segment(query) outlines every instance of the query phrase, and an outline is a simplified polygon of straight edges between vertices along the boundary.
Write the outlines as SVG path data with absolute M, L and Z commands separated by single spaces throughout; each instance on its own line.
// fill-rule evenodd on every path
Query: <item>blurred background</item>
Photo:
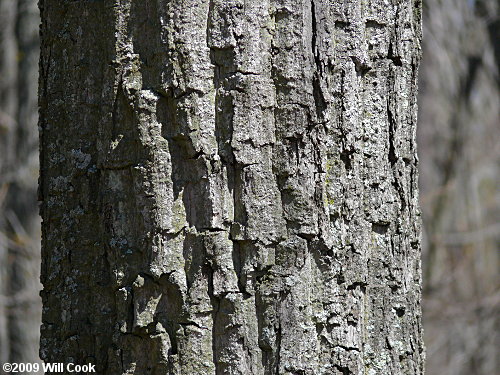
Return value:
M 423 242 L 423 271 L 424 275 L 423 312 L 427 360 L 427 375 L 500 375 L 500 191 L 499 187 L 500 151 L 500 0 L 425 0 L 424 5 L 424 27 L 423 58 L 420 71 L 419 118 L 418 128 L 421 206 L 424 225 Z M 36 194 L 38 174 L 37 88 L 39 15 L 36 0 L 0 0 L 0 362 L 37 362 L 41 305 L 39 297 L 40 227 Z
M 420 200 L 424 224 L 423 243 L 423 263 L 424 291 L 423 310 L 425 339 L 427 351 L 427 374 L 464 374 L 491 375 L 500 374 L 500 198 L 499 180 L 500 164 L 500 21 L 499 16 L 500 0 L 425 0 L 424 5 L 424 30 L 423 57 L 420 73 L 418 140 L 420 164 Z
M 38 36 L 39 19 L 37 0 L 0 0 L 0 362 L 39 362 L 38 352 L 39 329 L 41 317 L 41 301 L 38 294 L 41 287 L 39 282 L 40 262 L 40 222 L 37 203 L 38 155 L 37 101 L 39 43 Z

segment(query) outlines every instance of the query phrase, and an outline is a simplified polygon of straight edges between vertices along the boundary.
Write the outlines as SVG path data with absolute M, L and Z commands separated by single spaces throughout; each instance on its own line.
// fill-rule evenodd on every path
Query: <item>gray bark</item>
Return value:
M 42 45 L 40 98 L 41 162 L 43 319 L 41 353 L 45 362 L 94 362 L 101 374 L 423 374 L 423 352 L 420 317 L 420 237 L 415 140 L 417 73 L 419 54 L 421 1 L 243 1 L 197 0 L 175 1 L 61 2 L 42 0 Z
M 36 0 L 0 0 L 0 198 L 0 362 L 33 363 L 39 361 L 38 353 L 39 329 L 41 318 L 41 301 L 39 296 L 40 284 L 38 278 L 40 271 L 40 223 L 36 201 L 36 190 L 38 169 L 37 92 L 37 77 L 39 54 L 38 30 L 39 18 Z

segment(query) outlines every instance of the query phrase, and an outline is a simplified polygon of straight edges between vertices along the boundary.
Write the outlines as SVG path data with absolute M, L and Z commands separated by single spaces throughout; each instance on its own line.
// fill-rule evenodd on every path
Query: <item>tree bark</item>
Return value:
M 244 1 L 199 0 L 173 1 L 60 2 L 42 0 L 42 42 L 40 98 L 41 161 L 43 322 L 41 356 L 46 362 L 95 362 L 99 374 L 423 374 L 423 356 L 420 317 L 420 231 L 415 140 L 417 73 L 420 56 L 421 1 Z

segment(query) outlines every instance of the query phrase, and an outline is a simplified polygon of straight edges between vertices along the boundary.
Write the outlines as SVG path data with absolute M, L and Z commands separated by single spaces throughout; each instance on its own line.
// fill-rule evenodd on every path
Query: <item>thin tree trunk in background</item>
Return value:
M 415 141 L 417 73 L 419 54 L 421 1 L 243 1 L 198 0 L 170 1 L 67 2 L 42 1 L 42 42 L 40 100 L 41 160 L 43 321 L 41 354 L 46 362 L 96 363 L 98 374 L 423 374 L 423 363 L 420 314 L 420 229 Z
M 18 107 L 16 119 L 17 123 L 15 144 L 16 152 L 14 165 L 17 176 L 15 181 L 10 185 L 8 194 L 7 213 L 12 228 L 17 238 L 19 247 L 13 251 L 10 281 L 10 294 L 13 301 L 9 322 L 9 331 L 11 343 L 11 362 L 20 363 L 30 363 L 39 362 L 39 347 L 41 316 L 41 301 L 39 295 L 41 287 L 39 280 L 40 268 L 40 221 L 37 201 L 38 157 L 38 110 L 37 101 L 39 46 L 39 13 L 36 0 L 18 0 L 16 25 L 18 73 L 17 84 Z
M 39 328 L 41 321 L 41 303 L 39 295 L 40 286 L 38 278 L 40 270 L 40 223 L 36 201 L 36 185 L 38 168 L 37 151 L 38 147 L 37 134 L 37 87 L 39 48 L 39 38 L 38 34 L 39 16 L 36 1 L 30 0 L 7 1 L 1 0 L 0 5 L 0 151 L 0 266 L 1 270 L 0 315 L 0 358 L 1 362 L 26 363 L 39 362 Z
M 0 209 L 2 213 L 0 217 L 0 362 L 5 363 L 9 361 L 10 345 L 8 326 L 8 305 L 7 301 L 8 291 L 9 269 L 8 263 L 9 259 L 9 253 L 8 239 L 5 232 L 7 225 L 5 215 L 3 215 L 8 184 L 7 174 L 11 163 L 13 136 L 15 125 L 15 117 L 17 102 L 15 78 L 17 74 L 15 34 L 15 23 L 16 5 L 14 1 L 0 0 L 0 152 L 2 156 L 0 160 Z

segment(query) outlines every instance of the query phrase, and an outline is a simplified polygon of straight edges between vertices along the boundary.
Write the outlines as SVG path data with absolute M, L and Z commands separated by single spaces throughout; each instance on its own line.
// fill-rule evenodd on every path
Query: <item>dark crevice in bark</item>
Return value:
M 358 288 L 359 288 L 361 292 L 366 293 L 366 288 L 368 285 L 367 283 L 361 282 L 354 282 L 354 283 L 347 286 L 346 288 L 349 292 L 349 290 L 354 290 Z
M 349 368 L 350 367 L 346 367 L 339 365 L 335 364 L 334 367 L 343 375 L 351 375 L 352 373 Z
M 334 23 L 335 28 L 342 29 L 348 29 L 350 26 L 350 22 L 348 22 L 341 20 L 336 20 Z
M 322 121 L 325 112 L 327 108 L 327 105 L 325 100 L 323 94 L 321 87 L 320 80 L 318 76 L 318 73 L 316 73 L 314 78 L 313 79 L 313 93 L 315 104 L 316 113 L 318 120 L 318 121 Z
M 343 150 L 340 154 L 340 158 L 343 163 L 345 167 L 345 170 L 348 171 L 352 169 L 352 159 L 355 152 L 353 149 L 343 149 Z
M 316 11 L 315 0 L 311 0 L 311 35 L 311 49 L 316 68 L 317 74 L 321 75 L 322 69 L 322 64 L 319 49 L 317 42 L 317 38 L 318 30 L 317 31 L 318 24 L 316 18 Z
M 355 66 L 355 69 L 358 76 L 364 77 L 372 68 L 364 62 L 360 60 L 361 59 L 357 56 L 351 56 L 351 60 L 352 60 Z
M 311 35 L 311 51 L 313 59 L 315 65 L 312 84 L 313 86 L 313 95 L 315 104 L 316 114 L 318 122 L 322 121 L 324 117 L 324 111 L 326 111 L 327 107 L 322 90 L 321 85 L 321 78 L 323 74 L 323 67 L 322 60 L 320 54 L 320 47 L 317 40 L 318 36 L 318 24 L 316 16 L 316 9 L 315 0 L 311 0 L 311 20 L 312 26 Z
M 274 354 L 275 356 L 275 373 L 276 375 L 280 374 L 280 370 L 281 352 L 282 331 L 281 327 L 281 323 L 279 320 L 278 325 L 278 326 L 276 330 L 276 341 L 277 339 L 276 345 L 276 349 Z
M 386 234 L 389 228 L 389 224 L 387 223 L 372 223 L 372 231 L 373 231 L 379 234 Z
M 386 27 L 388 25 L 385 23 L 381 23 L 376 20 L 374 20 L 368 19 L 367 21 L 366 19 L 365 25 L 367 28 L 382 29 Z
M 212 355 L 213 365 L 215 370 L 215 374 L 217 375 L 221 374 L 221 362 L 219 359 L 219 352 L 218 348 L 220 344 L 221 337 L 217 332 L 219 325 L 218 315 L 220 310 L 221 297 L 215 295 L 214 292 L 214 284 L 213 286 L 214 273 L 212 268 L 210 268 L 208 274 L 209 279 L 208 282 L 208 293 L 212 309 L 211 316 L 212 314 L 212 346 L 211 344 L 212 351 Z
M 243 267 L 244 258 L 242 255 L 242 251 L 241 249 L 242 245 L 241 241 L 232 240 L 233 246 L 232 257 L 234 270 L 236 274 L 238 287 L 240 293 L 246 293 L 245 286 L 243 278 L 244 278 Z
M 400 317 L 400 318 L 404 316 L 405 312 L 405 307 L 396 307 L 395 310 L 397 316 Z
M 392 61 L 392 63 L 396 66 L 400 67 L 403 66 L 401 56 L 395 55 L 393 50 L 394 48 L 392 43 L 390 43 L 389 46 L 388 54 L 387 58 Z
M 397 159 L 395 152 L 394 141 L 396 123 L 393 117 L 389 102 L 387 102 L 387 106 L 388 126 L 388 136 L 389 146 L 388 159 L 392 169 L 394 169 Z

